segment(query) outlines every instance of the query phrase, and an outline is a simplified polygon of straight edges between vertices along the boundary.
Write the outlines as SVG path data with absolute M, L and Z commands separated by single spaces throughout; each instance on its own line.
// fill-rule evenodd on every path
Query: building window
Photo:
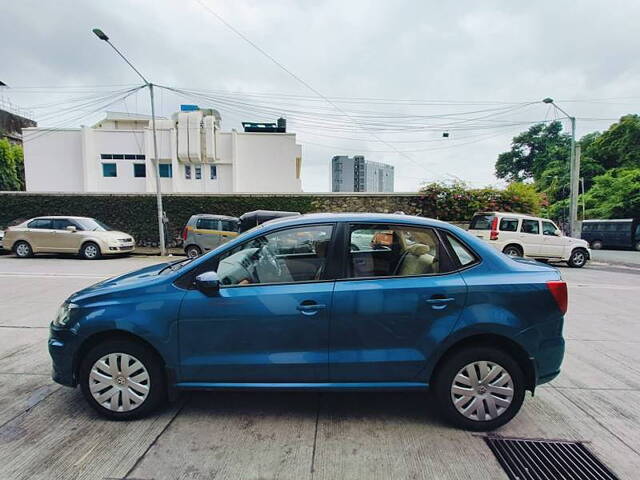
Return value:
M 145 160 L 145 154 L 108 154 L 102 153 L 104 154 L 100 154 L 101 159 L 104 160 Z
M 136 163 L 134 164 L 133 165 L 134 173 L 134 177 L 138 178 L 145 177 L 146 177 L 146 165 L 141 163 Z
M 195 179 L 201 179 L 202 177 L 202 168 L 198 166 L 196 167 L 195 168 Z
M 103 176 L 106 177 L 117 177 L 117 165 L 114 163 L 103 163 L 102 166 L 103 172 Z
M 214 180 L 217 179 L 217 166 L 213 165 L 211 165 L 210 168 L 210 179 Z
M 185 179 L 191 179 L 191 166 L 187 165 L 185 165 Z
M 164 164 L 162 163 L 158 165 L 159 171 L 159 176 L 162 178 L 171 178 L 172 176 L 172 165 L 170 164 Z

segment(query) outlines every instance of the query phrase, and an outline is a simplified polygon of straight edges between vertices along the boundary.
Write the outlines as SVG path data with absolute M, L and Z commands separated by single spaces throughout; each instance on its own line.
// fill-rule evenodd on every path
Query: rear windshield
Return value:
M 488 214 L 479 214 L 475 215 L 471 221 L 469 229 L 472 230 L 490 230 L 494 215 Z

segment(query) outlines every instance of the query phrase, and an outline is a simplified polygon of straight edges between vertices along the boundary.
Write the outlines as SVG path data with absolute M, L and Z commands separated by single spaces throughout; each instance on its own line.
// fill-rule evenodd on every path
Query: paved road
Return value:
M 640 266 L 640 251 L 628 250 L 592 250 L 593 262 L 612 264 L 617 264 L 633 266 Z
M 21 260 L 6 256 L 0 257 L 0 385 L 0 479 L 272 479 L 402 478 L 503 479 L 507 478 L 480 437 L 448 427 L 439 420 L 428 396 L 421 393 L 270 393 L 228 392 L 187 394 L 152 418 L 133 422 L 111 422 L 100 419 L 86 406 L 79 391 L 58 386 L 49 379 L 50 362 L 46 351 L 47 325 L 60 302 L 72 292 L 105 277 L 158 261 L 143 257 L 92 262 L 51 257 Z M 561 269 L 570 286 L 570 312 L 566 321 L 567 353 L 562 374 L 552 383 L 539 388 L 534 399 L 529 396 L 520 414 L 498 433 L 509 436 L 582 440 L 622 478 L 636 479 L 640 468 L 640 328 L 639 321 L 640 270 L 590 266 L 581 270 Z

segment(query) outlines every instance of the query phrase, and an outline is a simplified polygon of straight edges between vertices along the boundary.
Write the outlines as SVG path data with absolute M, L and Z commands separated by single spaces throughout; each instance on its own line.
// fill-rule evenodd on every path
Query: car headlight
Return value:
M 65 327 L 71 318 L 74 311 L 79 308 L 78 305 L 71 303 L 63 303 L 59 308 L 56 316 L 52 324 L 57 327 Z

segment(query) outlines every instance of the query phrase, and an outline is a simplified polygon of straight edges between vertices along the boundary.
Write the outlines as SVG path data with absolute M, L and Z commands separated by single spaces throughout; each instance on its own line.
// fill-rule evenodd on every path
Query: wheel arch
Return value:
M 438 372 L 445 360 L 457 351 L 473 346 L 487 346 L 500 349 L 514 358 L 522 370 L 525 377 L 525 389 L 534 392 L 537 381 L 537 374 L 535 361 L 520 344 L 503 335 L 487 333 L 488 334 L 475 334 L 458 340 L 449 346 L 441 353 L 430 372 L 429 379 L 429 383 L 432 384 L 432 379 Z
M 135 342 L 144 346 L 150 349 L 161 363 L 168 386 L 170 385 L 169 381 L 172 380 L 169 376 L 165 360 L 158 350 L 148 341 L 143 338 L 125 330 L 108 330 L 95 333 L 83 340 L 76 352 L 73 359 L 73 377 L 76 385 L 78 381 L 80 365 L 85 355 L 93 348 L 103 342 L 115 340 L 123 340 Z

